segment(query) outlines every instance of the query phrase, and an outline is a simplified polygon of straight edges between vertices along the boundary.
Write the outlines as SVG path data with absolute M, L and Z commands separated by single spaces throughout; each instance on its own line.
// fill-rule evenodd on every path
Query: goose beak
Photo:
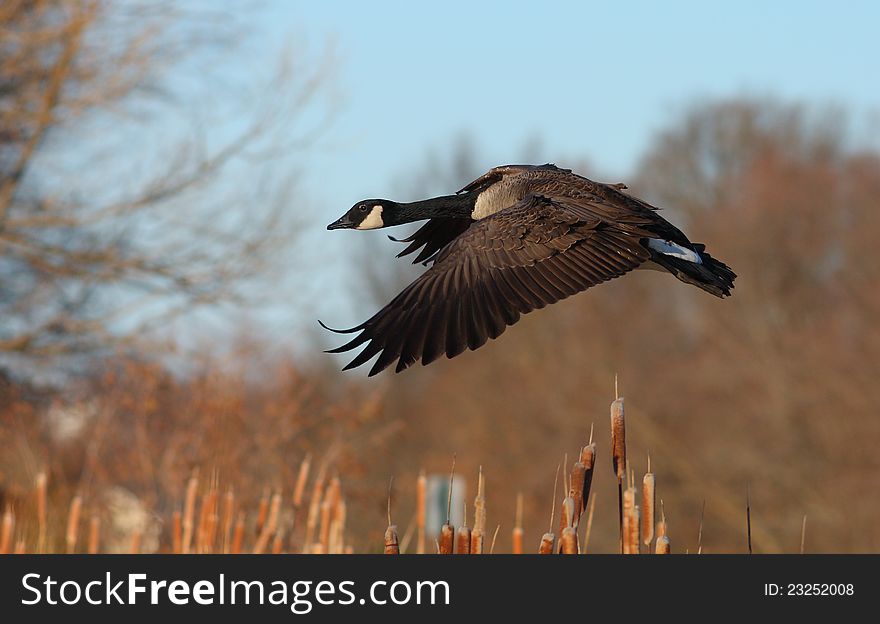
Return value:
M 327 226 L 327 230 L 344 229 L 349 229 L 355 227 L 354 223 L 349 217 L 347 213 L 337 220 Z

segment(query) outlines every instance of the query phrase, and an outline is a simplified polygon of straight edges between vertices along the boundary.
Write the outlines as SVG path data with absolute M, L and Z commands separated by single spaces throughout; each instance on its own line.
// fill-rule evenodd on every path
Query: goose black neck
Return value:
M 469 192 L 460 194 L 436 197 L 409 203 L 399 204 L 399 215 L 402 220 L 411 221 L 434 218 L 471 218 L 478 193 Z

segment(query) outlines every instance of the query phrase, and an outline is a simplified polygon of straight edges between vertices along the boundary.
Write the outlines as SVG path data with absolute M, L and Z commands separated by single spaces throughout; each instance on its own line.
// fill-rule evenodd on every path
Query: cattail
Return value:
M 12 510 L 8 505 L 4 512 L 1 525 L 0 523 L 0 554 L 6 554 L 10 553 L 15 520 Z
M 245 531 L 245 516 L 244 512 L 239 512 L 233 532 L 232 543 L 229 551 L 233 554 L 238 554 L 242 552 L 242 549 Z
M 626 453 L 625 428 L 624 399 L 621 397 L 612 402 L 611 407 L 612 459 L 613 469 L 619 482 L 624 479 L 626 471 Z
M 585 502 L 583 498 L 586 469 L 584 464 L 580 460 L 573 462 L 570 477 L 570 484 L 568 496 L 573 500 L 574 506 L 571 526 L 577 526 L 581 515 L 585 507 Z
M 131 539 L 130 554 L 139 554 L 141 549 L 142 533 L 141 529 L 135 529 L 132 534 Z
M 332 507 L 329 499 L 322 501 L 320 509 L 320 519 L 319 542 L 325 546 L 325 549 L 329 544 L 330 523 Z
M 442 525 L 438 541 L 438 548 L 439 554 L 453 554 L 453 549 L 455 537 L 455 529 L 448 521 Z
M 563 499 L 561 507 L 559 533 L 560 537 L 562 534 L 562 530 L 565 528 L 574 526 L 575 504 L 574 497 L 568 496 Z
M 657 537 L 655 548 L 655 554 L 670 554 L 671 550 L 670 541 L 667 535 L 663 535 Z
M 313 542 L 314 533 L 317 527 L 320 511 L 320 507 L 322 499 L 323 485 L 325 477 L 325 468 L 322 466 L 313 485 L 307 516 L 305 540 L 305 548 L 309 548 Z
M 182 540 L 181 552 L 185 554 L 190 552 L 191 543 L 193 535 L 196 500 L 198 485 L 198 471 L 195 469 L 187 484 L 182 522 L 183 533 Z
M 97 554 L 99 549 L 100 535 L 100 517 L 95 513 L 90 519 L 89 534 L 88 538 L 87 553 L 90 554 Z M 179 511 L 178 513 L 178 529 L 179 527 Z
M 300 464 L 298 475 L 295 484 L 293 495 L 293 506 L 298 509 L 301 505 L 305 488 L 309 475 L 311 464 L 311 454 L 307 454 Z
M 456 547 L 456 554 L 470 554 L 471 538 L 472 540 L 471 530 L 465 523 L 458 528 Z
M 282 498 L 280 493 L 276 493 L 271 500 L 271 505 L 265 522 L 255 544 L 253 552 L 257 554 L 263 553 L 268 545 L 270 539 L 277 529 Z
M 72 499 L 69 510 L 68 517 L 68 521 L 66 531 L 66 547 L 68 553 L 75 553 L 78 534 L 78 529 L 82 500 L 81 496 L 77 495 Z
M 624 515 L 624 535 L 623 550 L 624 554 L 639 554 L 639 510 L 637 505 L 635 505 L 635 487 L 628 487 L 624 493 L 623 503 Z
M 223 536 L 222 553 L 228 553 L 230 545 L 231 535 L 234 520 L 235 504 L 235 499 L 233 490 L 230 486 L 224 497 L 222 525 Z
M 37 552 L 42 554 L 45 550 L 47 533 L 47 476 L 45 472 L 40 472 L 36 478 L 36 495 L 37 507 L 38 529 L 38 543 Z
M 662 537 L 667 535 L 667 525 L 665 517 L 665 511 L 662 498 L 660 502 L 661 503 L 660 508 L 661 512 L 659 521 L 657 521 L 655 530 L 656 534 L 656 539 L 660 539 Z
M 648 471 L 643 478 L 642 501 L 642 519 L 641 532 L 642 542 L 648 547 L 654 537 L 655 527 L 655 476 L 650 470 L 650 457 L 648 463 Z
M 395 555 L 400 554 L 399 542 L 397 530 L 397 525 L 389 525 L 385 533 L 384 542 L 385 540 L 384 549 L 384 554 L 389 555 Z
M 273 541 L 271 550 L 272 554 L 281 554 L 282 550 L 282 545 L 283 543 L 282 532 L 280 531 L 275 534 Z
M 483 554 L 484 537 L 486 528 L 485 489 L 485 482 L 481 467 L 480 466 L 478 478 L 478 488 L 474 503 L 475 509 L 474 514 L 474 526 L 471 536 L 471 545 L 470 552 L 473 554 Z
M 584 466 L 584 477 L 581 500 L 584 511 L 588 505 L 596 454 L 596 444 L 592 442 L 592 427 L 591 429 L 591 440 L 589 444 L 582 448 L 579 460 Z
M 16 543 L 14 551 L 15 554 L 26 554 L 26 547 L 24 539 L 19 539 Z
M 618 397 L 611 403 L 611 428 L 612 464 L 618 483 L 619 538 L 620 542 L 620 552 L 624 553 L 624 513 L 623 490 L 623 481 L 626 471 L 625 421 L 624 410 L 624 398 Z
M 268 517 L 270 501 L 270 495 L 268 490 L 264 490 L 263 495 L 260 500 L 258 506 L 257 518 L 255 527 L 255 531 L 258 536 L 261 534 L 264 526 Z
M 175 510 L 172 515 L 172 552 L 176 554 L 182 553 L 182 541 L 181 518 L 181 513 L 179 510 Z
M 517 497 L 515 523 L 512 533 L 512 550 L 513 554 L 523 554 L 523 545 L 524 531 L 522 526 L 523 496 L 521 492 L 517 494 Z
M 541 541 L 539 549 L 539 554 L 553 554 L 556 549 L 556 537 L 552 532 L 548 532 L 543 535 Z
M 425 548 L 426 505 L 427 479 L 423 469 L 419 475 L 417 481 L 416 504 L 417 543 L 417 554 L 425 554 Z
M 561 552 L 564 554 L 578 554 L 578 536 L 575 528 L 570 526 L 563 528 L 560 541 L 561 543 Z

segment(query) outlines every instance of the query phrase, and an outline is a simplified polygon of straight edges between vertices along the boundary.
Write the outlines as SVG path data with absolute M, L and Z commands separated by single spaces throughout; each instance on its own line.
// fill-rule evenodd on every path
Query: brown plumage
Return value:
M 445 354 L 449 359 L 468 349 L 476 349 L 518 321 L 520 316 L 626 273 L 650 261 L 673 274 L 718 296 L 729 294 L 735 274 L 704 252 L 702 245 L 692 244 L 682 232 L 660 217 L 650 205 L 622 192 L 621 185 L 602 185 L 552 165 L 517 166 L 496 167 L 465 187 L 458 195 L 406 204 L 382 201 L 378 228 L 432 216 L 432 201 L 443 216 L 435 216 L 403 242 L 410 243 L 400 256 L 418 252 L 414 262 L 433 261 L 433 265 L 370 319 L 342 333 L 360 332 L 351 342 L 329 352 L 340 353 L 367 345 L 344 369 L 356 367 L 379 355 L 369 374 L 374 375 L 396 361 L 397 373 L 418 361 L 425 365 Z M 698 263 L 660 253 L 649 244 L 653 239 L 674 243 L 676 249 L 700 259 Z

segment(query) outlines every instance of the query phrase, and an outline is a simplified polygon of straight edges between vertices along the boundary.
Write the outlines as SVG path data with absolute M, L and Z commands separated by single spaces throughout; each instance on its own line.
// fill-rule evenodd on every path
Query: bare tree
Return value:
M 247 293 L 248 280 L 268 269 L 272 253 L 293 234 L 289 213 L 282 209 L 292 184 L 291 163 L 281 155 L 308 147 L 323 127 L 329 111 L 316 98 L 322 92 L 329 64 L 306 67 L 283 66 L 253 93 L 213 78 L 210 61 L 235 44 L 240 33 L 234 17 L 220 13 L 186 14 L 166 3 L 116 3 L 105 0 L 8 0 L 0 8 L 0 362 L 32 363 L 56 356 L 83 355 L 138 342 L 147 331 L 199 306 L 239 300 Z

